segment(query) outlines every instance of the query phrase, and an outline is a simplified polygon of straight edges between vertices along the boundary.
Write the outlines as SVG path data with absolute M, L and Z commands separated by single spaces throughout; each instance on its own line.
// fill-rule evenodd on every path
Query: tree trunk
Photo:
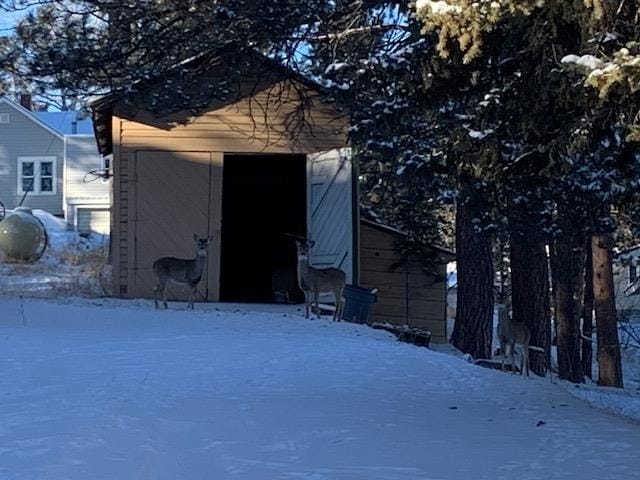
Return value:
M 592 243 L 593 259 L 593 287 L 598 345 L 598 350 L 597 354 L 599 371 L 598 380 L 599 385 L 623 388 L 623 381 L 620 348 L 618 334 L 615 302 L 612 259 L 613 239 L 611 233 L 593 235 Z
M 585 254 L 585 243 L 586 239 L 583 226 L 572 221 L 571 212 L 560 209 L 559 218 L 561 229 L 561 233 L 554 243 L 552 258 L 552 273 L 554 277 L 555 315 L 559 377 L 575 383 L 580 383 L 584 381 L 581 361 L 580 324 L 584 286 Z
M 493 284 L 494 276 L 492 258 L 491 239 L 489 234 L 476 232 L 474 221 L 477 205 L 482 205 L 472 196 L 468 198 L 461 198 L 457 204 L 456 227 L 457 278 L 458 282 L 456 319 L 451 339 L 451 343 L 462 352 L 472 355 L 475 359 L 491 357 L 491 344 L 493 321 Z
M 593 338 L 593 316 L 594 302 L 593 279 L 593 259 L 592 252 L 591 237 L 588 237 L 586 243 L 585 286 L 584 300 L 582 320 L 582 350 L 581 355 L 583 372 L 586 377 L 593 378 L 592 370 L 593 356 L 592 341 L 588 340 Z
M 530 345 L 541 347 L 545 352 L 530 351 L 530 364 L 532 371 L 541 376 L 545 375 L 550 362 L 551 327 L 550 314 L 550 296 L 548 260 L 545 246 L 544 235 L 534 226 L 528 225 L 511 218 L 510 223 L 510 248 L 512 291 L 512 309 L 514 322 L 524 322 L 531 332 L 531 338 Z

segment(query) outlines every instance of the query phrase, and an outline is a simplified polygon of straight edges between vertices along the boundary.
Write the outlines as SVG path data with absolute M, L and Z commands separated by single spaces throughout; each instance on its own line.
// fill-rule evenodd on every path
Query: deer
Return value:
M 166 294 L 167 285 L 170 281 L 175 283 L 188 285 L 191 289 L 188 307 L 190 309 L 194 309 L 194 301 L 197 291 L 197 286 L 201 279 L 206 262 L 208 247 L 214 237 L 205 238 L 201 238 L 194 233 L 193 238 L 197 245 L 195 257 L 191 259 L 185 259 L 173 257 L 163 257 L 156 260 L 153 264 L 153 273 L 157 280 L 157 284 L 154 290 L 154 298 L 155 308 L 159 309 L 158 296 L 161 295 L 163 303 L 165 309 L 168 309 Z
M 521 376 L 526 370 L 526 375 L 529 376 L 529 354 L 531 334 L 529 329 L 523 322 L 514 322 L 510 316 L 506 305 L 500 303 L 497 305 L 498 327 L 498 334 L 502 355 L 501 368 L 503 372 L 508 348 L 511 359 L 511 370 L 515 373 L 515 365 L 514 352 L 517 345 L 521 346 L 522 354 L 520 369 Z
M 320 319 L 319 297 L 320 293 L 324 293 L 333 292 L 335 299 L 335 308 L 333 316 L 333 321 L 339 321 L 342 314 L 343 301 L 342 298 L 343 291 L 346 284 L 346 275 L 344 271 L 338 268 L 333 267 L 325 268 L 318 268 L 314 267 L 309 264 L 309 257 L 310 249 L 314 246 L 315 242 L 311 240 L 303 239 L 296 239 L 297 255 L 298 260 L 297 267 L 297 274 L 298 284 L 305 296 L 305 318 L 309 318 L 310 307 L 312 296 L 315 303 L 317 318 Z

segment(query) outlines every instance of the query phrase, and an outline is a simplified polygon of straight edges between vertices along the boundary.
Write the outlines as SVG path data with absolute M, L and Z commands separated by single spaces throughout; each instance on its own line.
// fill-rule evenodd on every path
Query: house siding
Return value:
M 67 199 L 99 199 L 104 200 L 108 203 L 110 192 L 110 183 L 91 177 L 87 178 L 86 176 L 89 171 L 101 169 L 102 165 L 102 160 L 97 148 L 95 137 L 91 136 L 78 135 L 66 137 L 67 162 L 65 176 L 65 190 Z M 90 181 L 85 181 L 85 178 Z
M 181 151 L 187 157 L 196 153 L 209 153 L 223 171 L 223 154 L 246 153 L 310 154 L 344 147 L 346 143 L 346 118 L 340 118 L 331 107 L 321 103 L 318 95 L 305 87 L 308 94 L 305 98 L 304 127 L 292 132 L 292 121 L 300 100 L 284 85 L 277 85 L 244 96 L 229 105 L 212 104 L 206 111 L 195 114 L 178 113 L 165 117 L 159 118 L 143 110 L 129 111 L 119 105 L 115 105 L 112 120 L 112 138 L 114 158 L 113 223 L 114 292 L 119 296 L 132 297 L 136 291 L 134 284 L 138 265 L 135 257 L 136 193 L 136 159 L 142 151 L 147 158 L 152 158 L 152 152 L 171 152 L 179 157 Z M 215 284 L 209 285 L 210 298 L 217 301 L 220 258 L 212 258 L 210 278 L 215 279 Z M 212 205 L 221 205 L 222 188 L 213 188 L 210 200 Z M 221 228 L 220 219 L 214 216 L 209 227 L 212 232 L 219 232 Z M 186 184 L 179 185 L 180 178 L 172 178 L 179 188 L 190 188 Z M 212 249 L 219 257 L 219 250 Z
M 0 114 L 7 112 L 10 116 L 10 124 L 0 124 L 0 199 L 9 210 L 18 206 L 22 196 L 18 194 L 18 157 L 31 157 L 50 156 L 56 158 L 56 193 L 52 195 L 44 195 L 28 194 L 24 205 L 34 209 L 41 209 L 55 215 L 63 215 L 63 180 L 64 158 L 64 141 L 46 129 L 36 123 L 25 114 L 4 103 L 0 103 Z
M 78 208 L 88 208 L 92 206 L 109 208 L 111 187 L 110 181 L 105 181 L 94 176 L 86 176 L 91 171 L 101 169 L 102 165 L 102 158 L 98 152 L 95 137 L 91 135 L 74 135 L 66 137 L 66 162 L 64 184 L 65 192 L 64 199 L 67 222 L 71 225 L 78 224 L 77 213 Z M 102 225 L 100 230 L 105 230 Z
M 108 208 L 84 207 L 79 207 L 77 210 L 77 225 L 76 225 L 78 232 L 85 234 L 93 233 L 108 234 L 110 226 L 110 216 Z

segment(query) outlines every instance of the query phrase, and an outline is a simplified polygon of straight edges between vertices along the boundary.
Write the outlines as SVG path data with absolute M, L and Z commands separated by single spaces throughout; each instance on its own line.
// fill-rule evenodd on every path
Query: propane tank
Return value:
M 35 216 L 30 208 L 24 207 L 17 207 L 14 212 L 6 216 L 0 223 L 0 250 L 5 260 L 21 262 L 34 262 L 40 259 L 44 253 L 48 241 L 46 229 L 40 219 Z

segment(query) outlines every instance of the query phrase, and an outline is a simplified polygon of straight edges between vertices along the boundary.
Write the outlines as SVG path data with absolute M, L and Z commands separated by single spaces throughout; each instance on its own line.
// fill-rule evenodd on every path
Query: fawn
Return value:
M 332 267 L 328 268 L 318 268 L 312 267 L 309 263 L 309 252 L 315 242 L 307 239 L 296 239 L 297 253 L 298 260 L 297 269 L 298 283 L 305 296 L 305 317 L 309 319 L 309 313 L 312 294 L 316 308 L 317 318 L 320 318 L 319 297 L 319 293 L 333 292 L 335 297 L 335 310 L 333 316 L 333 321 L 340 321 L 343 306 L 342 295 L 346 282 L 346 273 L 340 269 Z
M 172 257 L 164 257 L 157 260 L 153 263 L 153 272 L 157 280 L 157 284 L 154 290 L 154 295 L 155 309 L 159 308 L 158 299 L 158 295 L 161 294 L 164 308 L 167 309 L 166 293 L 167 285 L 169 281 L 176 283 L 189 285 L 191 289 L 188 308 L 194 309 L 194 301 L 197 290 L 197 286 L 201 279 L 207 256 L 207 249 L 213 238 L 200 238 L 195 232 L 193 237 L 197 247 L 195 258 L 191 259 L 184 259 Z

